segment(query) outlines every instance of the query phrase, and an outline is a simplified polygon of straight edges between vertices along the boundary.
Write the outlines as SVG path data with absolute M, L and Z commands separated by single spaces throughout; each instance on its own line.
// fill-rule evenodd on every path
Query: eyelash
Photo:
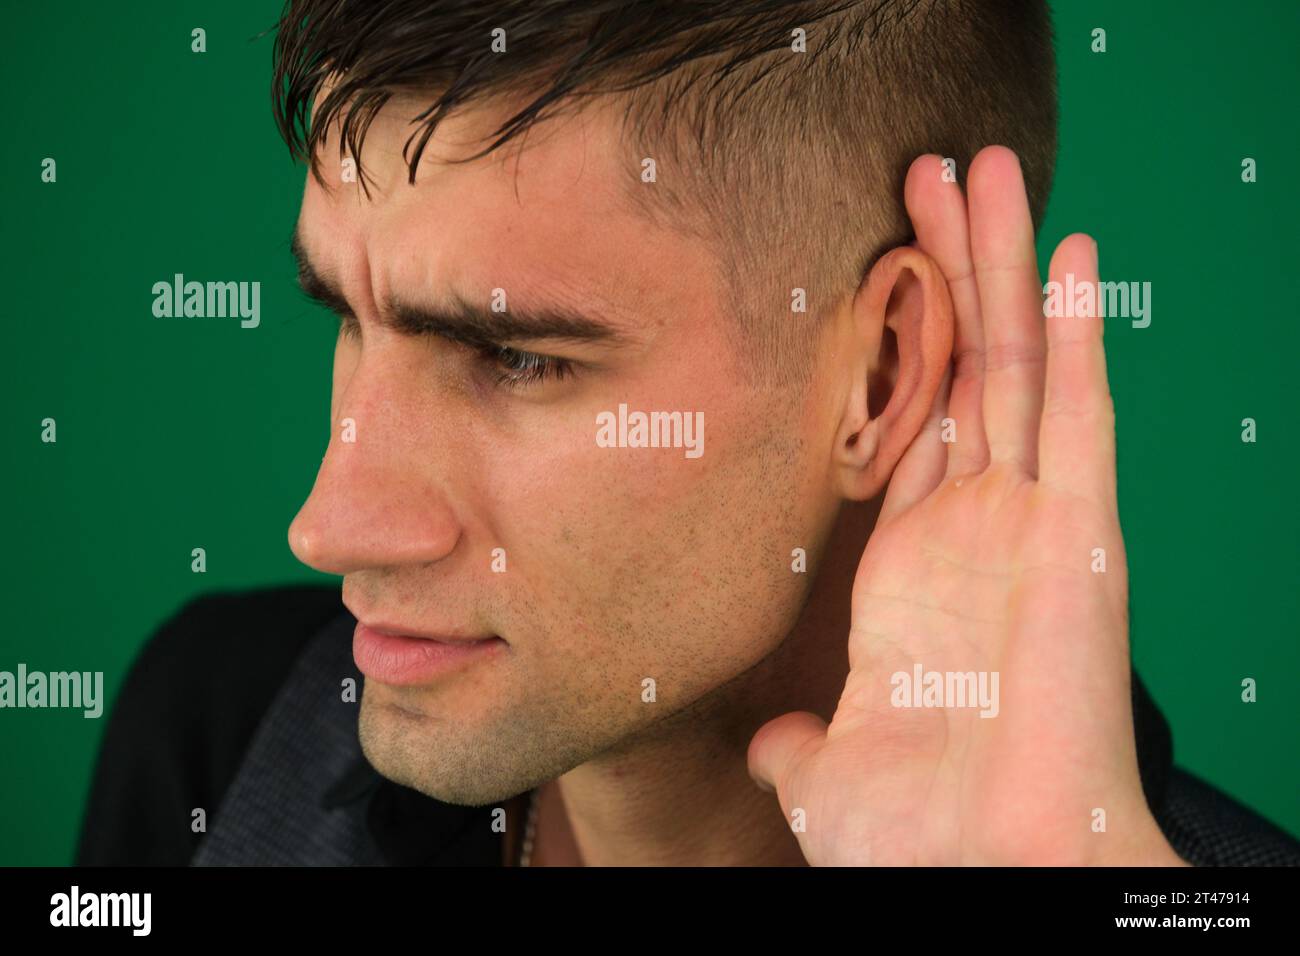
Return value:
M 484 344 L 475 347 L 478 355 L 487 363 L 496 367 L 496 385 L 514 388 L 523 388 L 544 382 L 548 377 L 558 380 L 571 376 L 576 372 L 572 361 L 494 344 Z M 343 336 L 350 340 L 358 340 L 360 336 L 359 323 L 348 317 L 340 317 L 340 330 Z
M 477 351 L 484 360 L 496 366 L 497 372 L 496 384 L 514 388 L 521 388 L 540 383 L 551 377 L 558 381 L 574 374 L 573 362 L 567 360 L 511 348 L 506 346 L 492 344 L 480 346 Z

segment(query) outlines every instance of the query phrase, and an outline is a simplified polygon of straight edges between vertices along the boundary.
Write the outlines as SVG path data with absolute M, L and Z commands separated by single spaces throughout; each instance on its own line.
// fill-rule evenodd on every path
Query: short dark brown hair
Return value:
M 623 97 L 631 198 L 653 220 L 712 243 L 758 380 L 785 384 L 807 381 L 808 322 L 843 303 L 881 253 L 912 238 L 902 199 L 903 174 L 913 158 L 927 151 L 954 159 L 959 179 L 978 149 L 997 142 L 1019 154 L 1036 225 L 1045 210 L 1056 150 L 1056 77 L 1050 18 L 1044 0 L 723 0 L 717 1 L 621 0 L 288 0 L 278 25 L 274 54 L 273 100 L 276 122 L 294 157 L 308 161 L 319 178 L 317 155 L 329 128 L 337 121 L 340 153 L 360 158 L 366 129 L 392 96 L 417 92 L 430 97 L 405 150 L 410 182 L 436 125 L 456 108 L 508 94 L 525 103 L 470 160 L 494 151 L 544 118 L 596 97 Z M 652 187 L 639 181 L 642 156 L 656 157 L 657 181 Z M 807 289 L 809 315 L 790 314 L 792 288 Z M 507 53 L 492 52 L 492 33 L 504 29 Z M 807 52 L 796 52 L 797 31 L 803 31 Z M 327 79 L 332 89 L 314 103 Z

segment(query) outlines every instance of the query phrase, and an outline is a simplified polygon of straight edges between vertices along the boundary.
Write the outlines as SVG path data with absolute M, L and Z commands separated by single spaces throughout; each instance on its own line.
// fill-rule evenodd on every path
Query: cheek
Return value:
M 596 618 L 639 614 L 637 609 L 666 603 L 666 595 L 699 592 L 717 580 L 708 570 L 729 559 L 723 553 L 732 546 L 728 526 L 736 517 L 728 489 L 745 463 L 726 444 L 726 420 L 706 411 L 704 455 L 687 459 L 682 448 L 608 448 L 597 445 L 596 409 L 561 427 L 530 431 L 526 441 L 489 451 L 485 457 L 487 506 L 493 536 L 499 538 L 537 603 Z
M 728 455 L 727 440 L 733 414 L 716 396 L 678 378 L 657 382 L 645 375 L 617 388 L 603 386 L 567 410 L 536 408 L 520 419 L 520 425 L 483 441 L 485 463 L 497 477 L 494 513 L 501 517 L 503 534 L 513 527 L 530 526 L 533 538 L 563 542 L 575 537 L 619 539 L 624 546 L 636 543 L 625 532 L 638 532 L 638 537 L 671 522 L 681 502 L 703 492 Z M 680 413 L 689 430 L 679 429 L 674 436 L 682 447 L 607 447 L 610 436 L 618 441 L 619 404 L 626 406 L 624 421 L 634 413 Z

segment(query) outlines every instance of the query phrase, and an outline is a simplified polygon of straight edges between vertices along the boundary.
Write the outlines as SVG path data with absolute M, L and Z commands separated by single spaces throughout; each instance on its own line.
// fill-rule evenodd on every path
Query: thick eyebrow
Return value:
M 471 345 L 494 345 L 506 341 L 556 339 L 622 344 L 626 338 L 612 326 L 580 313 L 558 308 L 525 308 L 512 304 L 508 312 L 496 312 L 452 294 L 449 305 L 434 307 L 391 300 L 383 304 L 382 320 L 386 326 L 404 334 L 416 336 L 435 335 Z M 356 314 L 335 282 L 322 275 L 312 264 L 296 230 L 290 241 L 290 249 L 297 265 L 299 286 L 306 296 L 341 316 L 350 317 Z
M 324 278 L 312 264 L 297 231 L 290 238 L 290 250 L 297 266 L 298 283 L 301 290 L 307 297 L 340 316 L 352 314 L 352 310 L 341 290 L 331 281 Z

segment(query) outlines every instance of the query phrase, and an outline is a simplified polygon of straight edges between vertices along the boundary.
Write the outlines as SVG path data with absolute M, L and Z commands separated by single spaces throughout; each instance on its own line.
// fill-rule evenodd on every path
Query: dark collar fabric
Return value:
M 326 792 L 321 805 L 328 809 L 350 807 L 363 816 L 368 833 L 386 864 L 397 866 L 430 865 L 464 865 L 495 866 L 503 864 L 503 836 L 492 829 L 492 807 L 468 807 L 444 803 L 380 776 L 362 754 Z
M 466 807 L 443 803 L 381 777 L 364 758 L 356 730 L 362 678 L 352 659 L 351 646 L 355 620 L 347 613 L 338 616 L 305 646 L 270 705 L 190 864 L 198 866 L 247 865 L 502 865 L 504 836 L 493 824 L 493 807 Z

